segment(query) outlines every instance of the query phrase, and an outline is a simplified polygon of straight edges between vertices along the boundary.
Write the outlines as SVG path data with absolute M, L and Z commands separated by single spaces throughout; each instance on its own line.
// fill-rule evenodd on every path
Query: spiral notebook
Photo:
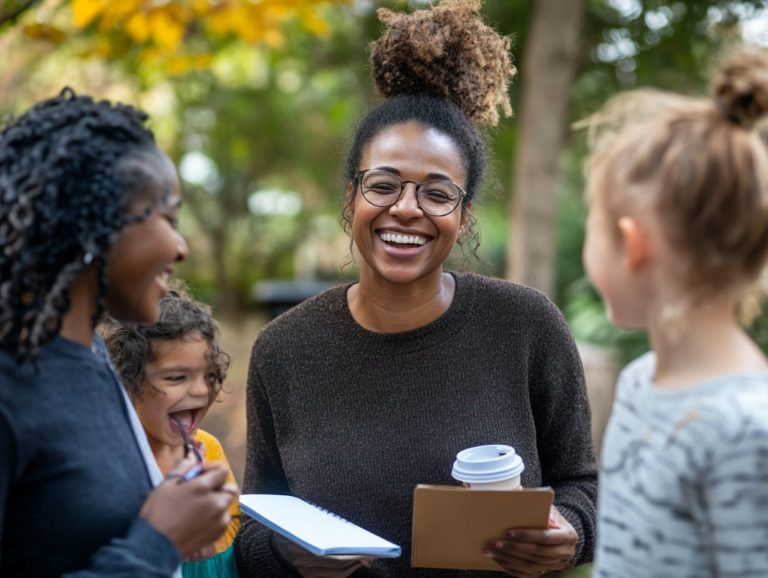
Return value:
M 400 547 L 342 518 L 315 505 L 293 496 L 266 494 L 247 494 L 239 496 L 240 509 L 251 517 L 317 556 L 346 555 L 381 557 L 399 557 L 401 552 Z

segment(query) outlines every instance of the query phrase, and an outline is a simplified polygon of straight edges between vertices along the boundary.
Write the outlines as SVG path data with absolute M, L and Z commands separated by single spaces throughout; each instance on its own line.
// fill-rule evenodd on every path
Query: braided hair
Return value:
M 382 8 L 376 13 L 387 28 L 379 39 L 372 43 L 370 60 L 372 76 L 379 92 L 386 100 L 363 118 L 353 137 L 345 166 L 345 178 L 357 190 L 355 179 L 365 147 L 383 130 L 392 125 L 414 121 L 436 129 L 450 137 L 461 152 L 467 176 L 462 208 L 476 199 L 487 161 L 487 145 L 479 127 L 497 125 L 501 115 L 511 116 L 512 111 L 508 95 L 508 87 L 516 72 L 510 57 L 510 41 L 485 24 L 479 14 L 482 0 L 443 0 L 439 5 L 409 14 L 401 14 Z M 351 230 L 353 197 L 348 197 L 341 217 L 345 230 Z M 469 234 L 475 251 L 479 243 L 470 213 Z
M 162 154 L 156 149 L 153 133 L 145 126 L 148 115 L 130 106 L 94 100 L 66 88 L 57 96 L 39 103 L 0 130 L 0 345 L 12 353 L 19 362 L 35 359 L 42 348 L 59 333 L 62 321 L 70 306 L 69 291 L 74 281 L 89 267 L 95 268 L 98 280 L 97 319 L 103 311 L 107 287 L 107 259 L 112 245 L 124 227 L 145 217 L 130 217 L 125 209 L 139 191 L 148 194 L 154 183 L 150 161 Z

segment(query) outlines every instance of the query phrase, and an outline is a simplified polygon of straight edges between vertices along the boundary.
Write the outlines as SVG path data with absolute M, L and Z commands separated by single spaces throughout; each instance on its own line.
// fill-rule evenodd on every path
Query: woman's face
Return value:
M 129 225 L 122 230 L 111 251 L 108 262 L 108 290 L 106 298 L 106 310 L 114 317 L 122 321 L 151 324 L 157 321 L 159 300 L 166 294 L 168 277 L 173 273 L 175 263 L 186 258 L 188 251 L 186 243 L 176 228 L 181 202 L 181 191 L 175 169 L 166 157 L 158 157 L 156 163 L 159 178 L 155 181 L 163 183 L 161 191 L 140 191 L 136 196 L 137 200 L 129 207 L 129 214 L 141 215 L 152 206 L 150 214 L 135 224 Z
M 426 214 L 418 207 L 415 192 L 416 185 L 408 183 L 398 202 L 389 207 L 374 206 L 365 199 L 358 188 L 347 192 L 354 195 L 352 225 L 353 240 L 361 256 L 361 281 L 370 275 L 376 280 L 399 284 L 407 284 L 432 276 L 441 276 L 443 264 L 450 254 L 467 219 L 468 204 L 463 212 L 461 204 L 448 215 L 437 217 Z M 367 144 L 361 157 L 359 170 L 379 169 L 394 173 L 404 180 L 420 182 L 439 179 L 450 181 L 465 188 L 466 172 L 460 150 L 450 137 L 439 131 L 414 121 L 410 121 L 386 128 Z M 395 235 L 411 237 L 396 241 Z

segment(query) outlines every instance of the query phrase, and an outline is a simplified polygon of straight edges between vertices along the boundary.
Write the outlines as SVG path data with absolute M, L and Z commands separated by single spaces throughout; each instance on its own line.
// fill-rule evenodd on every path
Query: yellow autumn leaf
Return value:
M 191 11 L 195 17 L 203 17 L 215 11 L 216 5 L 212 3 L 208 0 L 193 0 L 190 5 Z
M 22 30 L 25 36 L 31 39 L 49 42 L 55 44 L 59 44 L 66 39 L 66 35 L 64 31 L 54 26 L 41 23 L 34 23 L 23 26 Z
M 174 19 L 165 12 L 161 10 L 155 10 L 149 16 L 150 27 L 152 38 L 160 49 L 169 52 L 176 50 L 184 37 L 185 29 L 184 25 Z
M 106 2 L 99 0 L 72 0 L 72 12 L 74 25 L 79 28 L 83 28 L 89 25 L 98 15 L 102 13 L 106 6 Z
M 108 2 L 108 7 L 103 10 L 99 23 L 99 29 L 104 32 L 110 32 L 121 28 L 126 20 L 134 13 L 145 12 L 144 5 L 144 0 L 120 0 L 118 1 L 112 1 Z
M 184 74 L 190 70 L 211 67 L 213 57 L 205 52 L 205 46 L 219 46 L 221 41 L 259 45 L 267 49 L 281 48 L 285 43 L 284 25 L 290 20 L 297 21 L 307 32 L 320 37 L 328 37 L 333 31 L 323 12 L 325 6 L 351 4 L 353 0 L 71 0 L 73 19 L 77 28 L 90 27 L 86 37 L 90 39 L 94 52 L 106 59 L 119 58 L 139 45 L 138 56 L 140 61 L 175 75 Z M 40 27 L 28 30 L 29 37 L 43 37 L 49 33 Z M 193 46 L 195 53 L 188 52 Z
M 146 14 L 142 12 L 136 12 L 126 21 L 125 29 L 129 36 L 134 40 L 141 43 L 145 42 L 149 38 L 150 30 L 150 23 Z
M 149 46 L 143 49 L 139 52 L 139 60 L 143 63 L 149 63 L 156 62 L 160 60 L 161 56 L 160 52 L 154 47 Z
M 273 48 L 279 48 L 283 46 L 285 39 L 283 35 L 280 30 L 273 28 L 264 31 L 263 37 L 263 41 L 268 47 Z
M 239 26 L 247 24 L 240 15 L 240 11 L 226 6 L 222 6 L 212 11 L 206 19 L 206 27 L 212 36 L 225 36 L 237 30 Z
M 178 55 L 167 57 L 164 62 L 164 67 L 166 72 L 173 76 L 180 76 L 192 70 L 201 70 L 209 67 L 212 60 L 210 55 L 202 54 L 200 55 Z
M 327 22 L 314 13 L 309 13 L 303 17 L 302 22 L 303 26 L 310 32 L 321 38 L 328 38 L 331 33 L 331 28 Z
M 192 58 L 195 68 L 203 70 L 211 67 L 213 63 L 213 55 L 207 53 L 205 54 L 198 54 L 193 56 Z

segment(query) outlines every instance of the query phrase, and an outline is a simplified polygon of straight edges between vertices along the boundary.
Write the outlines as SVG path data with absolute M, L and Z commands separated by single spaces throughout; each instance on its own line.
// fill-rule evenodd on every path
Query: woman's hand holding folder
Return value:
M 545 530 L 537 529 L 520 529 L 508 530 L 505 535 L 488 542 L 486 555 L 492 558 L 507 573 L 520 578 L 535 578 L 546 572 L 557 571 L 566 567 L 575 555 L 578 534 L 566 518 L 562 516 L 555 506 L 551 506 L 549 528 Z
M 286 563 L 291 565 L 300 573 L 303 578 L 345 578 L 364 565 L 368 565 L 373 558 L 367 557 L 346 555 L 342 556 L 316 556 L 276 533 L 272 533 L 271 544 L 273 549 Z

